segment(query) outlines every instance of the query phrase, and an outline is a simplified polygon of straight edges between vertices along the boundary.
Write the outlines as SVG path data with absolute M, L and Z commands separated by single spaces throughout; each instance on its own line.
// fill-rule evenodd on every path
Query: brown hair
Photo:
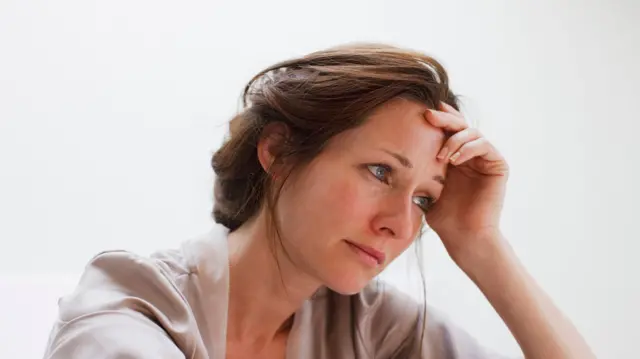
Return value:
M 358 44 L 332 48 L 273 65 L 254 76 L 245 87 L 242 97 L 243 108 L 230 122 L 230 137 L 212 157 L 212 166 L 216 175 L 213 218 L 233 231 L 257 215 L 262 206 L 266 206 L 270 221 L 270 231 L 275 229 L 275 240 L 282 240 L 278 228 L 275 205 L 286 180 L 293 171 L 300 169 L 318 155 L 333 136 L 363 124 L 371 112 L 384 103 L 397 97 L 405 97 L 425 104 L 430 108 L 436 108 L 440 102 L 445 102 L 459 110 L 458 99 L 450 90 L 447 73 L 441 64 L 430 56 L 414 51 L 381 44 Z M 283 123 L 288 128 L 288 136 L 281 142 L 275 163 L 286 163 L 288 172 L 276 188 L 268 171 L 264 170 L 258 158 L 257 145 L 266 126 L 275 122 Z M 422 282 L 423 301 L 427 301 L 420 243 L 416 247 Z M 421 339 L 425 335 L 426 305 L 417 323 L 421 326 Z M 422 351 L 422 339 L 418 351 Z
M 257 214 L 262 205 L 267 205 L 272 219 L 275 218 L 275 203 L 282 186 L 274 190 L 271 178 L 259 163 L 256 147 L 266 125 L 276 121 L 287 125 L 289 136 L 282 142 L 276 163 L 286 162 L 291 172 L 307 163 L 319 153 L 332 137 L 344 131 L 361 125 L 372 111 L 385 102 L 397 97 L 406 97 L 423 103 L 434 109 L 441 100 L 458 109 L 457 97 L 450 90 L 446 71 L 440 63 L 431 57 L 415 51 L 382 44 L 357 44 L 331 48 L 270 66 L 253 77 L 245 87 L 242 97 L 242 109 L 230 122 L 230 136 L 212 158 L 212 166 L 216 175 L 213 218 L 233 231 Z

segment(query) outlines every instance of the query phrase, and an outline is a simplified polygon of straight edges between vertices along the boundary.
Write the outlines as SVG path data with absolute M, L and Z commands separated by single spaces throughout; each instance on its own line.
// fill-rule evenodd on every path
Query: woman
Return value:
M 499 223 L 508 171 L 504 158 L 477 130 L 468 127 L 449 88 L 447 74 L 438 61 L 419 53 L 382 45 L 352 45 L 318 52 L 267 68 L 252 79 L 244 90 L 244 109 L 230 122 L 231 135 L 211 161 L 216 175 L 214 217 L 217 224 L 208 235 L 185 242 L 179 250 L 161 251 L 147 259 L 124 251 L 103 252 L 90 262 L 75 292 L 60 301 L 60 315 L 47 346 L 46 358 L 496 358 L 432 309 L 373 279 L 418 237 L 425 222 L 439 235 L 452 259 L 479 287 L 514 335 L 527 358 L 588 358 L 593 356 L 580 335 L 527 274 L 501 234 Z

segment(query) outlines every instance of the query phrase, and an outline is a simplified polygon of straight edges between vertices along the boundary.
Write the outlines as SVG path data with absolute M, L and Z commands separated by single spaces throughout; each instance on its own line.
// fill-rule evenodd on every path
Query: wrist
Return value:
M 453 261 L 468 275 L 473 276 L 476 271 L 488 269 L 499 266 L 512 255 L 511 248 L 506 239 L 500 231 L 490 231 L 483 233 L 476 233 L 459 237 L 459 240 L 449 240 L 444 243 L 455 243 L 455 245 L 448 245 L 447 249 Z

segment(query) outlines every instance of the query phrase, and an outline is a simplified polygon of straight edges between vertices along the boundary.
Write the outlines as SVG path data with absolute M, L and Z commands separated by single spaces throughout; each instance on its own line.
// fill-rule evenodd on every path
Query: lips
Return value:
M 379 265 L 384 263 L 386 257 L 385 253 L 374 248 L 361 244 L 350 241 L 347 240 L 347 243 L 355 247 L 370 256 L 376 260 Z

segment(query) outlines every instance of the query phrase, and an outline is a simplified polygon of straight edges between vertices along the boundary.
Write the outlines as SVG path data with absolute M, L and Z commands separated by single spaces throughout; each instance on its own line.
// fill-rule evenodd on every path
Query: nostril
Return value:
M 395 237 L 395 232 L 391 229 L 387 227 L 382 228 L 382 231 L 385 232 L 392 237 L 396 238 Z

